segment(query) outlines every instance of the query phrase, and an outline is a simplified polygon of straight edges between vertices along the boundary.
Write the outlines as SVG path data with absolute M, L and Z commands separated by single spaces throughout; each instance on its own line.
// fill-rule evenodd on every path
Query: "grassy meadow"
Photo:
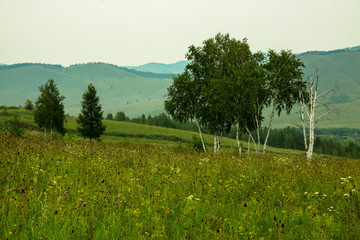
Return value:
M 316 156 L 311 165 L 307 165 L 305 155 L 301 152 L 272 149 L 272 153 L 266 155 L 244 154 L 240 157 L 236 154 L 235 140 L 226 139 L 222 154 L 198 153 L 186 147 L 194 133 L 183 131 L 122 122 L 106 121 L 107 131 L 102 142 L 83 140 L 70 132 L 63 138 L 45 140 L 37 131 L 29 131 L 22 137 L 17 137 L 5 132 L 0 133 L 0 239 L 209 239 L 358 239 L 360 235 L 360 172 L 360 160 L 355 160 Z M 178 137 L 181 141 L 152 139 L 153 134 Z M 76 129 L 75 119 L 69 118 L 66 124 L 67 129 Z M 32 123 L 26 112 L 18 116 L 22 121 Z M 212 136 L 206 136 L 207 144 L 211 144 Z

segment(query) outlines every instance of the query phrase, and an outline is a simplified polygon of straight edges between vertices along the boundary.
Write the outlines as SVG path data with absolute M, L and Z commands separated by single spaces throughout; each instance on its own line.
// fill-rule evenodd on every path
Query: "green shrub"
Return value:
M 202 151 L 202 143 L 200 137 L 199 137 L 195 135 L 193 135 L 192 140 L 190 144 L 190 149 L 197 151 Z
M 15 115 L 13 120 L 11 122 L 9 129 L 10 132 L 16 136 L 20 136 L 24 133 L 24 129 L 22 127 L 17 115 Z

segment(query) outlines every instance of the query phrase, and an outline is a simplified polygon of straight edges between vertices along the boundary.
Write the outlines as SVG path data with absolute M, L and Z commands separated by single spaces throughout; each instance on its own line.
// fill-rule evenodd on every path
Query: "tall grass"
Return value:
M 160 145 L 108 143 L 77 140 L 62 140 L 44 141 L 42 137 L 28 136 L 20 138 L 4 133 L 0 134 L 0 239 L 144 239 L 151 238 L 186 239 L 356 239 L 360 236 L 359 173 L 360 161 L 354 160 L 318 157 L 314 159 L 312 165 L 307 165 L 304 156 L 267 155 L 263 156 L 252 155 L 239 158 L 230 151 L 225 151 L 220 154 L 204 154 L 185 149 Z

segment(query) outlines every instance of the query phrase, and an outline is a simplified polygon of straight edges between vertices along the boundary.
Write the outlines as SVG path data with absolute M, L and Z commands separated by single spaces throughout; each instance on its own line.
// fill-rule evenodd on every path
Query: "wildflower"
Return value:
M 118 203 L 116 200 L 115 204 L 117 205 Z
M 117 198 L 121 198 L 121 197 L 120 193 L 117 197 Z
M 68 192 L 70 191 L 65 191 L 64 193 L 65 195 L 70 193 Z
M 189 200 L 193 200 L 194 196 L 192 195 L 191 195 L 186 198 Z
M 87 204 L 87 202 L 84 202 L 83 205 L 86 206 Z
M 12 192 L 12 189 L 8 189 L 7 192 L 10 193 Z
M 75 206 L 75 210 L 76 209 L 79 207 Z

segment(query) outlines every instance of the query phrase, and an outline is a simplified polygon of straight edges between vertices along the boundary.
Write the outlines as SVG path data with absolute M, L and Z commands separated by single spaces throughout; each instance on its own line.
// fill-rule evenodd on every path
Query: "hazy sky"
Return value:
M 252 51 L 275 49 L 290 49 L 297 53 L 310 50 L 329 50 L 360 45 L 360 0 L 166 0 L 0 0 L 0 63 L 10 64 L 24 62 L 36 62 L 68 65 L 77 63 L 104 62 L 120 65 L 139 65 L 152 62 L 172 63 L 184 59 L 189 45 L 200 45 L 204 40 L 214 36 L 218 33 L 229 33 L 231 37 L 239 39 L 247 38 Z

